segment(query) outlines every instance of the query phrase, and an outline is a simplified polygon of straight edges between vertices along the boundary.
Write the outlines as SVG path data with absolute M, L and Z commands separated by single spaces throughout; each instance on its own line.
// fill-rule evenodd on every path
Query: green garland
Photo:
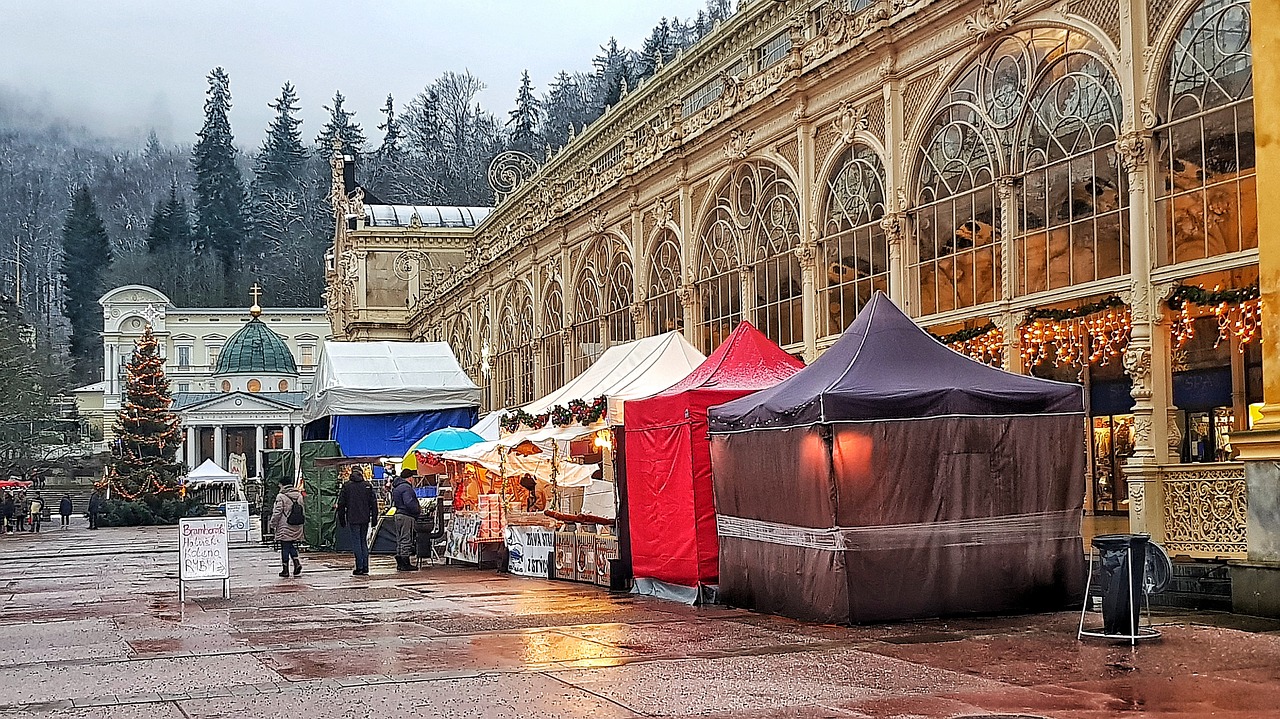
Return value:
M 576 399 L 569 402 L 567 407 L 559 405 L 553 406 L 546 412 L 536 415 L 518 409 L 509 413 L 500 420 L 500 427 L 507 432 L 515 432 L 522 427 L 537 429 L 545 426 L 548 422 L 557 427 L 563 427 L 573 424 L 575 421 L 584 425 L 590 425 L 600 420 L 607 409 L 607 397 L 599 396 L 589 404 L 581 400 Z
M 944 344 L 949 345 L 968 341 L 985 335 L 997 329 L 994 323 L 989 321 L 985 324 L 978 327 L 963 329 L 956 332 L 944 335 L 939 335 L 930 333 L 935 339 Z
M 1200 286 L 1188 285 L 1178 285 L 1165 303 L 1172 311 L 1180 311 L 1187 303 L 1204 306 L 1214 306 L 1222 303 L 1237 304 L 1256 299 L 1260 297 L 1259 283 L 1255 283 L 1249 286 L 1239 289 L 1217 290 L 1207 290 Z
M 1037 320 L 1045 320 L 1062 321 L 1085 317 L 1106 310 L 1126 306 L 1120 296 L 1110 296 L 1098 302 L 1089 304 L 1075 309 L 1039 309 L 1028 312 L 1022 324 L 1026 325 Z

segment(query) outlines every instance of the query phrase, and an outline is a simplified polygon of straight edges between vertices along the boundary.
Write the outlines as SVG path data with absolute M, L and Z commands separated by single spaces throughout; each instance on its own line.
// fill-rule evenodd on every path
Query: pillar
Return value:
M 185 453 L 186 463 L 189 469 L 194 469 L 199 463 L 199 429 L 190 425 L 186 429 Z
M 1231 440 L 1245 466 L 1247 493 L 1247 527 L 1248 563 L 1280 571 L 1280 324 L 1275 320 L 1280 314 L 1280 213 L 1260 211 L 1258 217 L 1259 282 L 1264 314 L 1261 342 L 1263 361 L 1263 415 L 1252 431 L 1232 433 Z M 1280 2 L 1255 2 L 1250 4 L 1254 94 L 1254 111 L 1258 208 L 1271 208 L 1280 202 Z M 1251 613 L 1280 614 L 1280 601 L 1269 605 L 1248 607 Z M 1233 571 L 1233 584 L 1238 579 Z
M 680 275 L 682 279 L 681 287 L 677 294 L 682 309 L 684 320 L 684 338 L 704 351 L 697 333 L 697 316 L 694 290 L 698 257 L 694 226 L 694 212 L 698 209 L 693 206 L 691 188 L 687 180 L 687 169 L 681 160 L 678 176 L 679 180 L 678 193 L 681 254 L 682 267 Z
M 253 456 L 255 462 L 253 476 L 261 476 L 262 472 L 262 464 L 263 452 L 265 448 L 265 427 L 261 424 L 255 425 L 255 450 Z
M 294 430 L 294 426 L 285 424 L 282 428 L 282 449 L 288 450 L 292 449 L 294 444 L 292 435 Z
M 805 362 L 812 362 L 817 356 L 818 289 L 816 280 L 818 249 L 818 209 L 815 205 L 818 201 L 818 193 L 814 192 L 814 187 L 817 182 L 815 135 L 812 119 L 807 113 L 808 99 L 803 95 L 797 99 L 793 115 L 797 120 L 798 162 L 797 173 L 797 186 L 800 238 L 796 253 L 801 270 L 802 328 Z
M 225 462 L 225 445 L 223 428 L 220 424 L 213 427 L 213 459 L 216 465 L 222 469 L 226 469 Z

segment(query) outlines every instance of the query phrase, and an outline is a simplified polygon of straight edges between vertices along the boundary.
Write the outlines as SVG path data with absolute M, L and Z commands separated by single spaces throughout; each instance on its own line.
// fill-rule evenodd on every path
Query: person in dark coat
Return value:
M 61 519 L 61 528 L 67 528 L 69 525 L 70 517 L 73 512 L 73 502 L 70 495 L 64 494 L 59 503 L 59 512 Z
M 416 571 L 409 558 L 414 549 L 415 521 L 422 511 L 413 484 L 409 479 L 415 475 L 412 469 L 403 469 L 399 477 L 394 480 L 392 491 L 392 502 L 395 512 L 395 524 L 397 532 L 396 563 L 399 571 Z
M 376 524 L 378 507 L 375 493 L 371 484 L 365 480 L 362 469 L 354 466 L 351 471 L 349 478 L 340 491 L 337 507 L 337 520 L 340 527 L 345 527 L 349 535 L 355 559 L 355 568 L 351 574 L 358 576 L 369 575 L 368 565 L 369 555 L 368 535 L 370 524 Z
M 89 528 L 97 530 L 98 526 L 98 515 L 102 512 L 104 502 L 100 490 L 95 490 L 91 495 L 88 504 Z
M 0 532 L 13 533 L 14 529 L 13 523 L 15 508 L 15 500 L 11 492 L 5 492 L 3 499 L 0 503 Z

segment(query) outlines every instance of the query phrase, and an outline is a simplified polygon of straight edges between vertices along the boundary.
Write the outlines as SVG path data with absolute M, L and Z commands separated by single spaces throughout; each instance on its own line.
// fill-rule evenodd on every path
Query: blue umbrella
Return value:
M 477 443 L 484 441 L 482 437 L 468 429 L 453 427 L 445 427 L 432 432 L 424 437 L 412 446 L 409 452 L 418 452 L 435 454 L 467 448 Z

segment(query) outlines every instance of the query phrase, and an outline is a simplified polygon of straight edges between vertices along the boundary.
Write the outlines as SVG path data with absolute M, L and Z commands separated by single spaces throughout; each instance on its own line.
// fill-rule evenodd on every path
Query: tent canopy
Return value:
M 188 484 L 201 483 L 237 483 L 241 481 L 239 475 L 224 470 L 211 459 L 207 459 L 195 469 L 188 473 L 185 480 Z
M 481 392 L 460 367 L 448 343 L 395 342 L 326 342 L 303 411 L 304 420 L 308 422 L 324 416 L 391 414 L 476 407 L 480 404 Z
M 628 508 L 634 576 L 685 587 L 719 584 L 718 543 L 706 419 L 708 408 L 775 385 L 798 372 L 804 366 L 749 323 L 743 321 L 703 363 L 684 379 L 654 397 L 628 402 L 626 425 Z
M 1083 394 L 1080 386 L 1009 373 L 981 363 L 953 351 L 922 330 L 882 293 L 877 292 L 839 340 L 804 371 L 769 389 L 718 407 L 708 419 L 712 432 L 789 427 L 824 422 L 914 418 L 953 415 L 1021 415 L 1083 412 Z
M 524 411 L 536 415 L 558 405 L 565 406 L 574 399 L 589 403 L 600 396 L 608 397 L 607 424 L 623 424 L 623 402 L 650 396 L 666 389 L 688 376 L 691 371 L 705 360 L 705 356 L 688 342 L 680 333 L 675 331 L 613 346 L 608 349 L 583 373 L 559 389 L 523 407 Z

